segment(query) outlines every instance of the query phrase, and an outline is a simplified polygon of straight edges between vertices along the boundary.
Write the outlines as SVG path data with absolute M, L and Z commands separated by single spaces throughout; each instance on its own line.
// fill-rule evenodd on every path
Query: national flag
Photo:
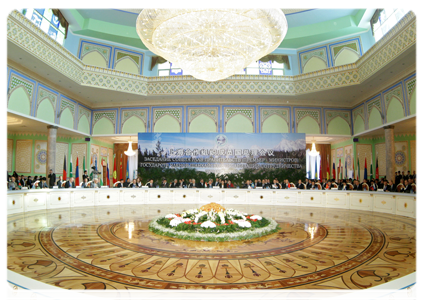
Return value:
M 73 177 L 72 170 L 72 156 L 71 154 L 70 161 L 70 171 L 69 169 L 70 174 L 69 176 L 70 176 L 71 179 Z
M 371 161 L 370 172 L 370 180 L 374 179 L 373 178 L 373 172 L 372 163 Z
M 379 179 L 379 174 L 378 161 L 378 157 L 376 157 L 376 168 L 375 173 L 376 171 L 375 176 L 376 177 L 374 178 Z
M 113 183 L 114 185 L 117 181 L 117 173 L 116 169 L 117 171 L 116 162 L 116 155 L 114 155 L 114 160 L 113 175 Z
M 364 179 L 367 179 L 367 161 L 365 157 L 364 175 Z
M 340 174 L 339 179 L 342 180 L 343 178 L 343 166 L 341 166 L 340 169 Z
M 315 178 L 317 181 L 318 177 L 318 175 L 317 172 L 318 174 L 317 169 L 317 155 L 315 158 Z
M 109 171 L 109 163 L 107 163 L 107 181 L 106 185 L 109 186 L 110 186 L 110 182 Z
M 93 155 L 91 154 L 90 169 L 93 165 Z
M 84 173 L 86 168 L 85 167 L 85 156 L 83 156 L 83 173 Z
M 76 162 L 75 178 L 75 186 L 79 186 L 79 163 L 78 156 Z
M 122 155 L 121 153 L 120 165 L 119 172 L 120 170 L 119 175 L 119 180 L 123 178 L 122 175 L 122 163 L 123 165 L 122 159 Z
M 357 180 L 360 180 L 360 171 L 359 158 L 357 158 Z
M 126 168 L 127 166 L 126 171 L 126 179 L 130 178 L 129 177 L 129 157 L 127 157 L 127 161 Z
M 63 175 L 63 179 L 65 182 L 67 178 L 66 165 L 66 154 L 64 157 Z
M 338 178 L 336 179 L 341 180 L 342 180 L 342 166 L 341 159 L 339 159 L 338 172 Z
M 329 180 L 330 176 L 330 166 L 329 159 L 329 155 L 327 155 L 327 166 L 326 179 Z
M 345 166 L 345 179 L 348 179 L 347 164 L 346 158 L 345 160 L 345 164 L 344 162 Z
M 333 179 L 337 178 L 336 177 L 335 164 L 335 162 L 333 162 L 333 170 L 332 171 L 333 175 Z
M 96 172 L 97 170 L 97 156 L 95 159 L 95 166 L 94 164 L 95 167 Z
M 319 175 L 319 179 L 322 180 L 323 173 L 322 168 L 322 160 L 320 160 L 320 166 Z
M 353 170 L 352 179 L 355 179 L 355 165 L 353 160 L 352 164 L 353 166 Z

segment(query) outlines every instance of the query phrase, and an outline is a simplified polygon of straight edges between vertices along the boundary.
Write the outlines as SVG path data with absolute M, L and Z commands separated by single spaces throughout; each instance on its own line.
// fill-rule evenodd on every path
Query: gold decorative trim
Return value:
M 14 201 L 13 199 L 12 204 L 15 205 L 15 200 Z
M 32 201 L 37 202 L 38 202 L 38 199 L 36 198 Z
M 157 198 L 161 198 L 161 195 L 157 195 Z

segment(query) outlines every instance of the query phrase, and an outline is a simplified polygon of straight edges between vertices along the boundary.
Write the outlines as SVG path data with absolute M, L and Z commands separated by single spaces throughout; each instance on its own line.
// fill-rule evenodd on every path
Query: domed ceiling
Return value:
M 294 49 L 328 40 L 337 38 L 348 35 L 357 34 L 367 31 L 370 27 L 369 21 L 375 10 L 376 9 L 282 9 L 287 18 L 289 28 L 286 37 L 278 48 L 289 48 Z M 71 31 L 75 34 L 101 39 L 126 45 L 143 49 L 146 49 L 136 32 L 135 26 L 137 17 L 142 9 L 60 9 L 70 24 Z

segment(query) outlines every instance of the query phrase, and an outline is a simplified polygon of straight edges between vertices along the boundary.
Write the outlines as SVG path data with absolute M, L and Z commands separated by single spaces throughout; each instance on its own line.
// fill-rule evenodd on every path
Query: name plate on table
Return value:
M 144 186 L 143 186 L 140 188 L 147 189 L 150 187 Z
M 217 188 L 217 189 L 221 187 L 217 186 L 213 186 L 213 188 Z
M 291 187 L 288 189 L 298 189 L 295 187 Z
M 263 189 L 263 187 L 255 187 L 255 189 Z
M 51 188 L 55 189 L 58 189 L 58 186 L 54 186 Z
M 76 188 L 81 188 L 81 186 L 76 186 Z
M 110 188 L 107 186 L 101 186 L 101 188 Z

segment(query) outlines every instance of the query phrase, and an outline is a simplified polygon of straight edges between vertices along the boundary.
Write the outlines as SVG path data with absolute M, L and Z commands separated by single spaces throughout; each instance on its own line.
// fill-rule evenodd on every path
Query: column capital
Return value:
M 58 126 L 52 125 L 48 125 L 47 128 L 50 129 L 58 129 Z
M 392 125 L 387 125 L 389 126 L 385 126 L 382 128 L 387 129 L 393 129 L 396 127 Z

